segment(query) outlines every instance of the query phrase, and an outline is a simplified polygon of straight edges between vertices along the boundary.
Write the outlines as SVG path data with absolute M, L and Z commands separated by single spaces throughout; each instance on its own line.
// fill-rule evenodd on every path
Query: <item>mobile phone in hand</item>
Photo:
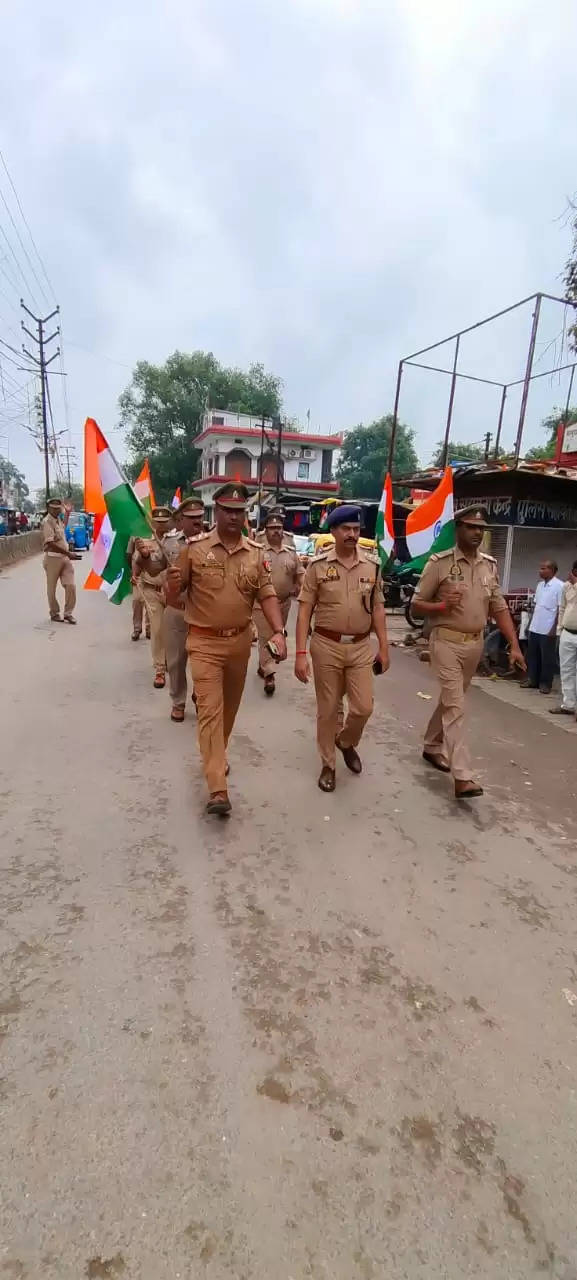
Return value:
M 379 676 L 379 675 L 383 674 L 383 667 L 381 662 L 379 658 L 377 658 L 373 661 L 372 668 L 373 672 L 375 676 Z

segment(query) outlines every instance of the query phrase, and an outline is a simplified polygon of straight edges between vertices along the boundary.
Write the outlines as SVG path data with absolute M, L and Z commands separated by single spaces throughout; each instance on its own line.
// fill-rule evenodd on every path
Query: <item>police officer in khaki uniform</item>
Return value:
M 377 658 L 384 672 L 390 666 L 383 594 L 378 567 L 358 546 L 360 531 L 360 509 L 351 505 L 343 505 L 331 511 L 327 523 L 336 545 L 315 558 L 307 568 L 300 595 L 296 637 L 295 675 L 303 684 L 309 680 L 310 672 L 306 649 L 311 621 L 314 613 L 314 630 L 310 646 L 317 703 L 317 738 L 322 764 L 318 785 L 322 791 L 331 792 L 335 789 L 336 746 L 342 753 L 347 767 L 357 775 L 363 768 L 356 748 L 373 709 L 373 663 L 375 656 L 370 640 L 371 630 L 376 633 L 378 644 Z M 348 700 L 348 713 L 343 727 L 338 734 L 339 709 L 345 692 Z
M 242 696 L 251 647 L 251 618 L 255 600 L 259 601 L 271 628 L 280 661 L 287 657 L 280 608 L 260 546 L 242 534 L 249 493 L 244 485 L 231 483 L 222 486 L 214 495 L 216 525 L 214 529 L 191 542 L 181 553 L 179 568 L 168 570 L 168 599 L 170 603 L 183 590 L 186 595 L 185 618 L 189 628 L 187 646 L 197 702 L 199 742 L 210 796 L 206 809 L 210 813 L 225 815 L 231 811 L 226 782 L 227 772 L 226 749 Z
M 184 615 L 186 601 L 183 594 L 177 599 L 173 596 L 174 603 L 166 603 L 163 618 L 165 651 L 171 704 L 171 721 L 178 723 L 184 721 L 187 693 L 187 665 L 188 657 L 186 647 L 188 628 Z M 166 568 L 177 565 L 184 547 L 203 532 L 204 507 L 201 497 L 191 497 L 183 500 L 174 513 L 175 528 L 167 533 L 162 540 L 162 546 L 166 559 Z
M 133 591 L 132 596 L 132 632 L 131 637 L 132 641 L 138 641 L 142 632 L 143 619 L 145 619 L 145 637 L 150 640 L 150 625 L 141 590 L 137 580 L 132 578 Z M 132 536 L 128 541 L 126 551 L 126 557 L 132 574 L 134 566 L 133 561 L 136 549 L 136 537 Z
M 154 507 L 151 513 L 152 523 L 156 538 L 145 539 L 137 538 L 135 553 L 133 559 L 133 576 L 142 592 L 150 623 L 151 637 L 151 654 L 154 673 L 153 687 L 162 689 L 165 685 L 166 658 L 164 641 L 163 620 L 165 603 L 166 561 L 161 544 L 172 523 L 172 511 L 167 507 Z
M 264 536 L 261 541 L 264 554 L 270 568 L 272 582 L 280 603 L 283 626 L 286 630 L 291 598 L 299 595 L 304 575 L 304 570 L 296 551 L 284 534 L 283 514 L 277 509 L 270 512 L 265 519 Z M 266 645 L 272 634 L 271 628 L 266 619 L 261 607 L 257 602 L 253 615 L 259 638 L 259 659 L 258 674 L 264 681 L 264 691 L 267 696 L 274 696 L 276 664 Z
M 80 558 L 72 554 L 69 550 L 64 524 L 60 516 L 64 509 L 62 502 L 57 498 L 48 500 L 46 515 L 41 526 L 44 552 L 43 565 L 46 576 L 48 603 L 51 621 L 65 621 L 72 625 L 76 624 L 73 612 L 76 602 L 76 592 L 74 571 L 71 561 Z M 62 620 L 56 589 L 58 582 L 64 587 L 64 614 Z
M 412 601 L 413 613 L 429 618 L 431 626 L 429 649 L 432 668 L 438 677 L 441 688 L 439 702 L 426 729 L 423 758 L 441 772 L 452 773 L 455 783 L 455 796 L 460 800 L 483 795 L 482 789 L 473 779 L 473 771 L 464 731 L 464 695 L 476 670 L 483 651 L 483 633 L 490 613 L 510 646 L 510 662 L 526 670 L 512 619 L 500 588 L 495 559 L 479 550 L 489 520 L 487 511 L 475 505 L 457 511 L 455 518 L 456 547 L 452 550 L 432 555 L 426 565 Z

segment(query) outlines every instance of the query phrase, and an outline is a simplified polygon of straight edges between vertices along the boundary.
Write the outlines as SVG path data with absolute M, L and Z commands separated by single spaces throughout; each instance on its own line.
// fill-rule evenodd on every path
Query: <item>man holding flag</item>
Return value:
M 480 550 L 488 519 L 486 509 L 471 505 L 458 511 L 455 517 L 456 547 L 431 554 L 428 559 L 412 602 L 413 612 L 429 619 L 431 625 L 430 650 L 431 665 L 441 683 L 440 699 L 426 730 L 423 757 L 434 769 L 453 774 L 456 798 L 460 800 L 481 796 L 484 790 L 473 780 L 473 771 L 464 733 L 464 696 L 478 665 L 483 649 L 483 633 L 490 613 L 510 646 L 510 663 L 526 670 L 512 619 L 500 588 L 495 559 Z

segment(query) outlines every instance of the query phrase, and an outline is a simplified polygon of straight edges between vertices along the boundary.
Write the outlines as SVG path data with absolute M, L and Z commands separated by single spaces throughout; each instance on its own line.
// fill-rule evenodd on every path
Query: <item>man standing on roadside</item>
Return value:
M 577 561 L 574 561 L 568 580 L 563 587 L 558 620 L 559 654 L 562 700 L 560 706 L 550 709 L 551 714 L 577 715 Z
M 521 687 L 539 689 L 542 694 L 550 694 L 555 671 L 557 626 L 559 610 L 564 584 L 557 576 L 558 565 L 553 561 L 547 560 L 540 565 L 540 581 L 537 586 L 535 594 L 534 608 L 529 627 L 527 660 L 528 664 L 528 675 Z
M 298 596 L 304 575 L 304 570 L 296 551 L 284 534 L 283 516 L 279 509 L 271 511 L 266 517 L 263 537 L 261 541 L 266 560 L 269 564 L 272 582 L 279 600 L 284 628 L 286 628 L 292 598 Z M 269 697 L 275 694 L 275 678 L 276 664 L 266 645 L 272 636 L 272 630 L 265 617 L 261 607 L 257 602 L 253 615 L 259 638 L 259 659 L 258 674 L 264 681 L 264 692 Z
M 478 665 L 483 649 L 483 632 L 490 613 L 510 646 L 510 662 L 525 670 L 526 666 L 507 604 L 501 592 L 495 559 L 479 550 L 487 526 L 488 514 L 484 508 L 472 506 L 460 510 L 455 514 L 456 544 L 454 549 L 431 556 L 426 564 L 411 603 L 412 612 L 430 620 L 431 628 L 429 648 L 431 665 L 440 682 L 440 699 L 426 730 L 423 757 L 434 768 L 453 775 L 456 798 L 460 800 L 481 796 L 484 790 L 473 780 L 473 771 L 464 731 L 464 696 Z
M 72 625 L 76 624 L 73 612 L 76 602 L 76 592 L 74 572 L 71 561 L 77 557 L 70 553 L 61 516 L 64 508 L 59 498 L 49 499 L 47 506 L 47 512 L 42 522 L 43 548 L 44 552 L 43 565 L 46 576 L 48 601 L 51 620 L 57 622 L 65 621 Z M 56 593 L 56 588 L 59 581 L 64 589 L 64 614 L 62 619 L 60 613 L 60 607 Z
M 358 546 L 360 531 L 360 509 L 352 505 L 343 505 L 331 511 L 326 524 L 334 537 L 334 546 L 313 559 L 306 571 L 300 595 L 296 635 L 295 676 L 304 684 L 311 678 L 306 645 L 314 613 L 314 629 L 310 646 L 317 705 L 317 739 L 322 765 L 318 786 L 323 792 L 334 792 L 336 783 L 336 748 L 340 750 L 349 771 L 360 775 L 363 765 L 356 749 L 373 708 L 373 663 L 375 656 L 370 639 L 371 630 L 377 634 L 378 658 L 382 672 L 389 668 L 389 654 L 382 586 L 378 567 Z M 348 713 L 343 727 L 338 734 L 339 713 L 344 693 L 348 700 Z

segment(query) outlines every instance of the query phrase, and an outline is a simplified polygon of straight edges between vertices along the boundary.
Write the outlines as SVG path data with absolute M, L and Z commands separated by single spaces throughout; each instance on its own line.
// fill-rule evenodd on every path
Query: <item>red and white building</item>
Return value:
M 200 477 L 192 483 L 192 488 L 201 493 L 209 519 L 212 515 L 213 496 L 216 489 L 228 480 L 242 482 L 252 491 L 257 492 L 260 475 L 265 493 L 276 494 L 278 481 L 279 500 L 283 502 L 318 501 L 339 495 L 339 484 L 333 477 L 335 454 L 342 444 L 342 434 L 321 435 L 282 428 L 280 458 L 278 452 L 278 430 L 271 419 L 265 419 L 264 451 L 261 418 L 229 411 L 211 410 L 204 415 L 203 428 L 194 445 L 201 450 Z

